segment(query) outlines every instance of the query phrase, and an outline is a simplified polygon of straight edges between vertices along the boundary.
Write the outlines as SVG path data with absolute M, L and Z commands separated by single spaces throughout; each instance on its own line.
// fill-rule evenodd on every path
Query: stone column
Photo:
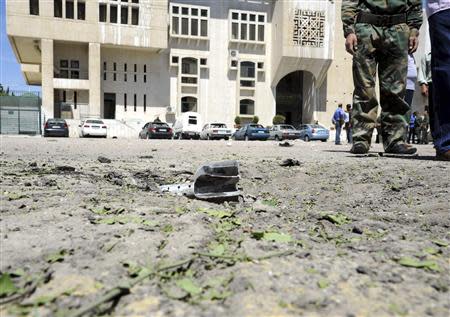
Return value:
M 89 110 L 90 116 L 95 117 L 102 117 L 101 100 L 101 48 L 99 43 L 89 43 Z
M 49 39 L 41 39 L 41 47 L 42 81 L 42 110 L 46 119 L 49 118 L 53 118 L 54 114 L 54 88 L 53 84 L 54 72 L 54 59 L 53 40 Z

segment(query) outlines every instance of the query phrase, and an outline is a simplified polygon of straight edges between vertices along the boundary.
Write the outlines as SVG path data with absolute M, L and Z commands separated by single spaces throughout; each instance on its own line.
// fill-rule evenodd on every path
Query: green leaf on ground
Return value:
M 17 292 L 19 290 L 18 289 L 14 284 L 9 274 L 7 273 L 3 273 L 0 278 L 0 297 L 8 296 L 13 294 Z
M 436 255 L 442 253 L 442 251 L 438 249 L 436 249 L 432 247 L 428 247 L 423 250 L 426 254 L 427 253 L 431 255 Z
M 205 213 L 212 217 L 219 218 L 219 219 L 228 218 L 233 216 L 233 212 L 231 212 L 220 210 L 204 210 Z
M 267 206 L 275 207 L 278 206 L 279 202 L 276 198 L 269 198 L 271 199 L 266 199 L 262 201 L 262 205 L 263 204 Z
M 255 231 L 251 233 L 252 238 L 253 238 L 257 240 L 263 240 L 276 242 L 283 243 L 287 243 L 293 241 L 293 238 L 289 235 L 284 233 L 272 232 L 267 232 Z
M 440 247 L 445 247 L 449 246 L 449 243 L 446 242 L 441 240 L 432 240 L 431 242 Z
M 407 267 L 419 268 L 438 272 L 440 269 L 439 265 L 436 262 L 428 260 L 422 261 L 415 259 L 407 257 L 404 257 L 397 261 L 401 265 Z
M 214 255 L 215 256 L 220 256 L 224 254 L 226 249 L 225 245 L 223 244 L 214 244 L 210 246 L 210 254 Z
M 169 233 L 173 232 L 174 229 L 172 225 L 171 224 L 167 224 L 162 227 L 162 231 L 165 233 Z
M 327 220 L 334 224 L 339 225 L 337 226 L 349 223 L 351 223 L 351 220 L 345 215 L 341 213 L 328 213 L 322 215 L 321 220 Z
M 24 194 L 16 193 L 9 193 L 7 196 L 9 201 L 17 200 L 25 198 L 28 198 L 28 196 Z
M 73 253 L 73 251 L 65 249 L 62 249 L 58 251 L 49 255 L 46 257 L 46 261 L 49 263 L 63 262 L 66 255 Z
M 324 289 L 328 287 L 329 285 L 329 281 L 326 280 L 326 279 L 322 279 L 318 281 L 317 284 L 320 289 Z
M 188 278 L 184 278 L 182 279 L 177 281 L 176 283 L 178 287 L 179 287 L 188 293 L 192 296 L 198 295 L 202 293 L 202 288 L 196 284 L 195 285 L 194 281 Z

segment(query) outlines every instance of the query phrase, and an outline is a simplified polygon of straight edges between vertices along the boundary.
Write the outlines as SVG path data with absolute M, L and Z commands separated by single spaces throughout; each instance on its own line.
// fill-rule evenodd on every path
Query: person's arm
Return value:
M 418 72 L 418 81 L 421 88 L 421 94 L 425 96 L 428 96 L 428 85 L 426 73 L 426 55 L 422 57 L 421 60 L 420 66 Z
M 354 28 L 356 16 L 360 10 L 358 7 L 359 0 L 343 0 L 341 8 L 341 13 L 343 25 L 344 35 L 346 39 L 346 43 L 345 44 L 347 52 L 353 55 L 357 49 L 357 38 L 355 32 L 355 26 Z
M 423 14 L 422 9 L 421 0 L 410 0 L 411 5 L 407 15 L 407 23 L 409 27 L 410 31 L 409 46 L 409 53 L 413 53 L 417 50 L 418 42 L 419 30 L 422 24 L 423 20 Z

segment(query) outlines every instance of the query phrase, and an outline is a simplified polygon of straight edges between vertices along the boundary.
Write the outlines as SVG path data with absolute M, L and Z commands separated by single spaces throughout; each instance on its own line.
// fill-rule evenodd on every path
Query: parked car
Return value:
M 193 112 L 185 112 L 178 118 L 174 124 L 173 129 L 174 138 L 181 139 L 199 139 L 202 128 L 202 122 L 200 114 Z
M 238 140 L 247 140 L 245 141 L 252 140 L 266 140 L 270 137 L 269 130 L 261 125 L 259 124 L 246 124 L 238 130 L 233 134 L 233 139 Z
M 325 142 L 328 140 L 329 136 L 329 130 L 322 126 L 314 124 L 304 124 L 306 125 L 302 125 L 299 127 L 300 133 L 300 139 L 302 139 L 307 142 L 311 140 L 322 140 L 320 141 Z
M 150 122 L 146 123 L 142 129 L 139 134 L 139 138 L 142 139 L 171 139 L 173 136 L 173 131 L 167 123 L 161 122 L 155 121 L 157 122 Z
M 200 134 L 200 139 L 204 140 L 219 139 L 223 139 L 228 140 L 231 135 L 232 131 L 230 131 L 232 130 L 227 128 L 226 124 L 222 123 L 209 123 L 211 124 L 206 124 L 203 128 Z
M 278 141 L 284 140 L 287 139 L 298 139 L 300 136 L 300 131 L 295 129 L 292 125 L 282 124 L 278 125 L 274 125 L 269 131 L 270 135 L 270 139 L 274 139 Z
M 80 126 L 81 130 L 81 137 L 101 137 L 106 138 L 107 136 L 107 127 L 105 123 L 101 120 L 97 119 L 87 119 L 84 121 L 82 121 Z
M 54 136 L 61 137 L 68 137 L 69 135 L 69 129 L 67 124 L 65 120 L 63 119 L 56 119 L 52 118 L 47 120 L 44 126 L 44 137 L 50 137 Z

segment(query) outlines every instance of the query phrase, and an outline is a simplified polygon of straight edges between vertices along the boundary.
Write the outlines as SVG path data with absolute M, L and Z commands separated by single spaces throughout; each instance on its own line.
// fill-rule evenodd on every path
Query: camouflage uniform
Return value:
M 359 143 L 370 145 L 373 131 L 376 125 L 378 103 L 375 92 L 376 71 L 378 66 L 380 86 L 381 121 L 382 137 L 385 150 L 400 142 L 403 142 L 407 124 L 405 115 L 409 110 L 409 106 L 404 100 L 407 72 L 409 41 L 410 35 L 417 34 L 422 22 L 422 15 L 421 0 L 343 0 L 342 7 L 342 17 L 345 38 L 348 34 L 355 33 L 357 37 L 357 49 L 353 57 L 353 76 L 355 89 L 353 99 L 353 138 L 354 144 Z M 377 26 L 372 24 L 356 22 L 356 15 L 361 12 L 367 12 L 373 14 L 386 16 L 407 13 L 406 22 L 389 26 Z

